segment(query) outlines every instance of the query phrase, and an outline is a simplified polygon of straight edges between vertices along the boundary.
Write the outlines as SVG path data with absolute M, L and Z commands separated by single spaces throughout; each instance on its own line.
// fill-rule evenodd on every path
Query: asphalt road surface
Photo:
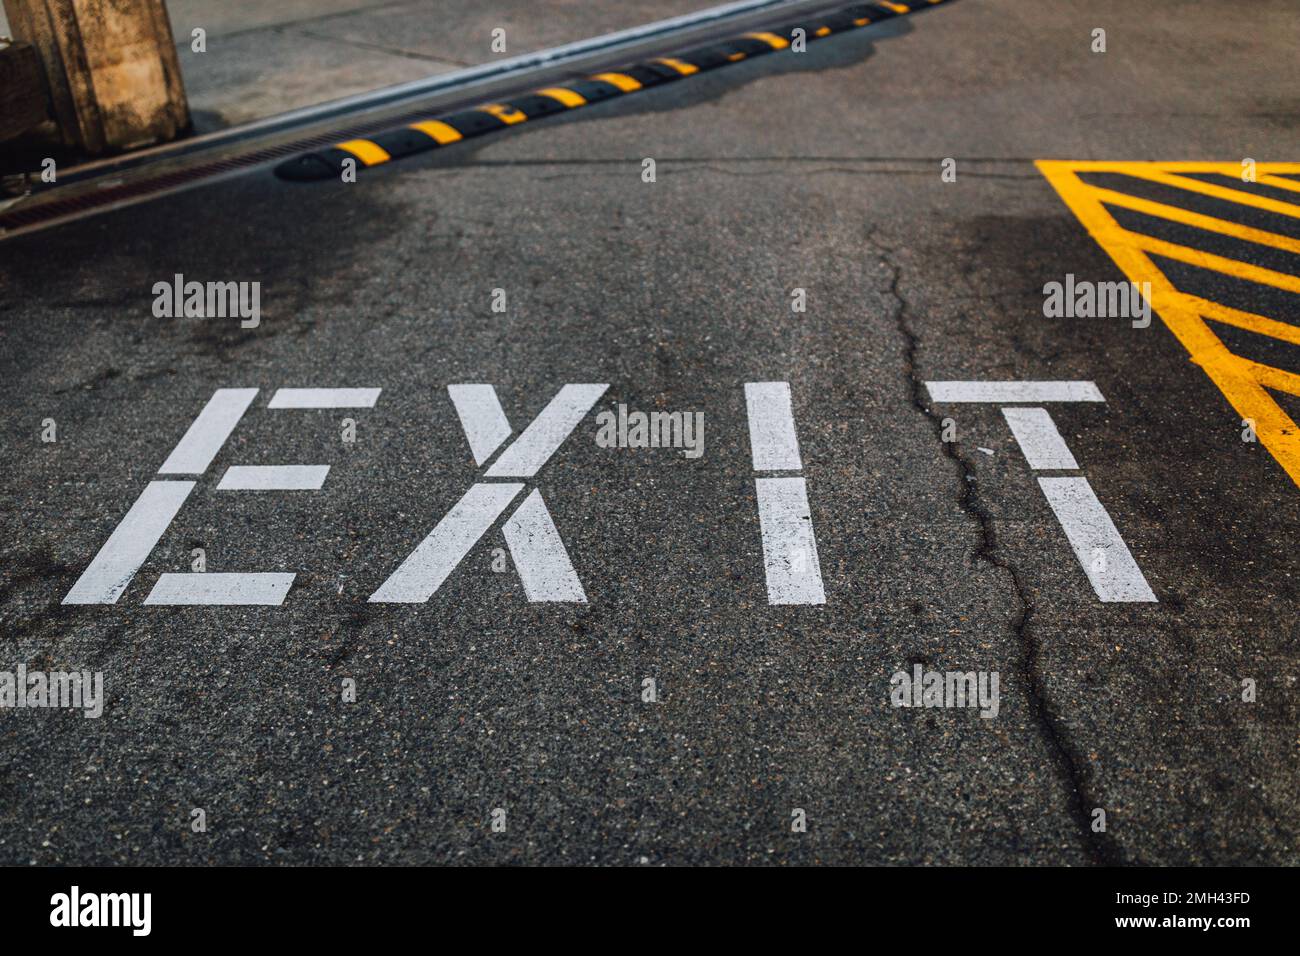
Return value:
M 1300 177 L 1272 164 L 1300 161 L 1295 62 L 1300 26 L 1290 3 L 961 1 L 367 171 L 354 182 L 287 183 L 264 171 L 0 243 L 0 669 L 103 672 L 103 717 L 45 708 L 0 712 L 0 863 L 1205 864 L 1300 862 L 1299 574 L 1300 475 L 1288 472 L 1299 400 L 1278 387 L 1225 394 L 1223 360 L 1166 298 L 1153 320 L 1044 315 L 1046 283 L 1125 281 L 1126 273 L 1034 161 L 1261 164 L 1258 180 L 1184 170 L 1183 188 L 1118 171 L 1079 171 L 1078 181 L 1238 224 L 1235 234 L 1110 206 L 1122 226 L 1168 243 L 1153 261 L 1174 288 L 1239 316 L 1213 325 L 1226 349 L 1287 375 L 1300 372 L 1293 326 L 1261 335 L 1240 314 L 1297 322 Z M 195 486 L 115 603 L 63 603 L 151 481 Z M 1076 467 L 1030 467 L 1034 439 L 1060 451 L 1037 413 L 1021 417 L 1019 442 L 998 402 L 941 402 L 927 382 L 1091 382 L 1104 401 L 1041 402 Z M 228 606 L 145 604 L 161 580 L 188 587 L 196 548 L 212 574 L 294 574 L 282 604 Z M 454 533 L 419 546 L 474 486 L 495 495 L 511 479 L 525 490 L 483 518 L 487 529 L 428 599 L 370 600 L 404 566 L 418 591 L 455 557 Z M 155 283 L 260 281 L 260 322 L 155 316 Z M 622 404 L 630 411 L 703 412 L 703 449 L 605 447 L 597 416 Z M 533 429 L 557 448 L 538 469 L 491 469 L 491 454 L 520 435 L 567 383 L 608 385 L 572 429 Z M 999 709 L 893 706 L 891 676 L 920 670 L 998 675 Z M 227 441 L 189 474 L 158 474 L 217 389 L 257 389 Z M 330 465 L 317 490 L 219 489 L 230 466 Z M 370 408 L 283 408 L 279 388 L 380 389 Z M 449 384 L 494 385 L 467 394 L 464 429 Z M 586 602 L 529 600 L 562 592 L 576 578 Z M 555 532 L 534 507 L 514 511 L 537 488 Z M 1208 254 L 1255 266 L 1234 274 Z M 1216 188 L 1267 200 L 1225 201 Z M 1047 488 L 1072 496 L 1054 512 Z

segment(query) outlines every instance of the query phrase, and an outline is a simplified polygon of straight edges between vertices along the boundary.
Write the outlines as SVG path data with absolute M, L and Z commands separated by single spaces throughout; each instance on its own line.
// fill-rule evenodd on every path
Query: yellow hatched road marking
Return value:
M 367 166 L 377 165 L 388 161 L 391 157 L 384 149 L 369 140 L 361 139 L 356 139 L 338 144 L 337 148 L 347 151 L 360 160 Z
M 1262 386 L 1294 395 L 1300 395 L 1300 375 L 1285 370 L 1255 362 L 1245 361 L 1245 366 L 1258 382 Z
M 1178 175 L 1184 173 L 1213 173 L 1240 178 L 1241 163 L 1176 163 L 1039 161 L 1036 165 L 1077 218 L 1132 283 L 1150 282 L 1150 306 L 1243 418 L 1252 419 L 1258 439 L 1293 480 L 1300 487 L 1300 429 L 1268 392 L 1268 388 L 1300 396 L 1300 374 L 1255 362 L 1232 353 L 1214 332 L 1207 319 L 1300 345 L 1300 326 L 1232 308 L 1180 291 L 1150 257 L 1157 255 L 1294 292 L 1300 292 L 1300 278 L 1150 237 L 1122 228 L 1103 204 L 1116 191 L 1091 185 L 1080 179 L 1079 173 L 1116 173 L 1300 219 L 1300 207 Z M 1223 220 L 1181 210 L 1186 215 L 1165 217 L 1225 234 Z M 1300 172 L 1300 163 L 1261 163 L 1256 167 L 1261 178 Z M 1263 232 L 1277 241 L 1263 243 L 1288 250 L 1289 238 Z M 1238 237 L 1254 241 L 1247 232 L 1263 233 L 1232 223 Z
M 1146 252 L 1201 268 L 1219 272 L 1247 281 L 1270 286 L 1300 295 L 1300 276 L 1283 273 L 1200 250 L 1136 233 L 1123 230 L 1120 240 Z
M 1203 317 L 1249 331 L 1288 342 L 1292 344 L 1300 345 L 1300 327 L 1245 311 L 1232 308 L 1216 302 L 1189 295 L 1187 300 Z
M 1119 162 L 1111 160 L 1082 160 L 1060 161 L 1041 160 L 1038 164 L 1062 162 L 1076 173 L 1107 172 L 1122 172 L 1126 174 L 1135 174 L 1138 167 L 1148 167 L 1168 173 L 1207 173 L 1227 175 L 1239 179 L 1242 166 L 1230 162 L 1214 161 L 1162 161 L 1158 162 L 1138 161 Z M 1273 175 L 1292 175 L 1300 173 L 1300 162 L 1270 162 L 1259 164 Z
M 1284 177 L 1266 174 L 1266 175 L 1258 177 L 1259 184 L 1265 185 L 1284 190 L 1296 192 L 1300 192 L 1300 182 L 1293 179 L 1288 179 Z
M 1180 175 L 1168 173 L 1159 168 L 1162 164 L 1150 163 L 1123 164 L 1134 168 L 1124 170 L 1123 174 L 1206 196 L 1292 217 L 1300 217 L 1300 206 L 1284 202 L 1241 190 L 1229 188 Z M 1230 175 L 1240 178 L 1240 167 L 1232 164 L 1224 164 L 1232 169 Z M 1221 170 L 1187 170 L 1199 172 L 1225 172 Z
M 1290 237 L 1225 220 L 1106 188 L 1097 187 L 1094 194 L 1106 205 L 1117 206 L 1205 230 L 1294 253 L 1300 254 L 1300 240 Z

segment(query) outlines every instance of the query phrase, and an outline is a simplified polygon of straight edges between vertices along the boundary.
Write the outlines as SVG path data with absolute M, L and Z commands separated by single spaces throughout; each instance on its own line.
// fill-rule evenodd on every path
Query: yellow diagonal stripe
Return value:
M 1291 217 L 1300 217 L 1300 206 L 1239 190 L 1225 187 L 1150 167 L 1145 164 L 1124 164 L 1123 174 L 1169 186 L 1213 198 L 1235 203 Z
M 1219 272 L 1246 281 L 1269 286 L 1300 295 L 1300 276 L 1280 272 L 1142 234 L 1124 230 L 1122 236 L 1117 234 L 1116 238 L 1146 252 L 1204 269 Z
M 1279 176 L 1266 174 L 1257 178 L 1260 184 L 1284 190 L 1296 192 L 1300 193 L 1300 181 Z
M 1300 375 L 1278 368 L 1255 362 L 1248 362 L 1247 367 L 1260 385 L 1300 397 Z
M 441 145 L 446 145 L 460 140 L 464 137 L 460 132 L 444 122 L 432 120 L 411 124 L 412 128 L 424 133 L 432 138 Z
M 567 88 L 555 87 L 538 90 L 537 95 L 547 96 L 560 102 L 567 107 L 571 108 L 586 105 L 586 99 L 579 94 Z
M 1293 325 L 1256 314 L 1232 308 L 1200 297 L 1187 295 L 1187 302 L 1202 316 L 1226 324 L 1262 335 L 1278 339 L 1296 345 L 1300 345 L 1300 326 Z
M 1171 161 L 1167 162 L 1096 160 L 1063 161 L 1044 160 L 1036 163 L 1041 167 L 1045 164 L 1065 164 L 1073 173 L 1120 172 L 1142 169 L 1157 170 L 1167 173 L 1210 173 L 1233 177 L 1240 176 L 1242 168 L 1239 162 L 1205 161 Z M 1300 163 L 1285 162 L 1281 163 L 1269 162 L 1260 164 L 1258 168 L 1265 168 L 1268 172 L 1261 175 L 1300 175 Z
M 685 76 L 693 74 L 699 71 L 698 67 L 690 63 L 674 58 L 667 57 L 663 58 L 659 58 L 654 61 L 668 66 Z
M 338 144 L 337 148 L 347 151 L 360 160 L 367 166 L 377 165 L 388 161 L 391 157 L 383 148 L 368 140 L 356 139 Z
M 1193 211 L 1105 188 L 1098 187 L 1095 191 L 1096 198 L 1107 205 L 1117 206 L 1205 230 L 1295 253 L 1300 255 L 1300 240 L 1290 237 L 1202 214 Z
M 751 38 L 760 40 L 766 43 L 774 49 L 784 49 L 790 45 L 789 41 L 783 37 L 769 32 L 753 32 L 742 35 L 747 38 Z
M 624 74 L 613 72 L 608 72 L 592 76 L 590 79 L 606 82 L 617 87 L 624 92 L 632 92 L 642 88 L 642 84 L 633 78 Z

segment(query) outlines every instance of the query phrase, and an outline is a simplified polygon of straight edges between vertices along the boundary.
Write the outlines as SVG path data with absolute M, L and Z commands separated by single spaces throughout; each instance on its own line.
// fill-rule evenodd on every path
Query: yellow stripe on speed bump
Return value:
M 655 59 L 653 62 L 661 63 L 675 70 L 683 76 L 687 76 L 699 72 L 699 68 L 695 65 L 676 58 L 667 57 Z
M 464 137 L 459 131 L 447 124 L 436 120 L 431 120 L 410 124 L 412 128 L 424 133 L 433 139 L 440 145 L 446 145 L 460 140 Z
M 642 84 L 633 78 L 624 74 L 613 72 L 592 75 L 589 79 L 605 82 L 615 86 L 624 92 L 632 92 L 642 88 Z
M 502 104 L 490 104 L 476 108 L 481 111 L 489 113 L 509 125 L 523 122 L 528 118 L 523 112 L 515 108 Z
M 584 97 L 574 91 L 559 87 L 537 90 L 537 94 L 557 100 L 568 108 L 573 108 L 585 105 L 587 101 Z
M 380 143 L 389 141 L 402 157 L 494 131 L 502 126 L 528 121 L 530 113 L 502 102 L 472 105 L 468 111 L 489 115 L 501 122 L 488 123 L 465 116 L 464 130 L 457 129 L 454 118 L 425 120 L 379 134 L 379 141 L 360 138 L 341 143 L 329 150 L 299 155 L 276 166 L 276 176 L 293 181 L 309 181 L 335 177 L 347 161 L 340 153 L 351 155 L 368 167 L 387 162 L 394 158 Z M 712 43 L 678 56 L 663 56 L 629 67 L 591 75 L 585 79 L 606 84 L 625 94 L 643 90 L 647 85 L 634 74 L 651 66 L 668 68 L 683 78 L 726 64 L 740 62 L 765 51 L 751 46 L 748 41 L 758 41 L 771 50 L 788 49 L 792 44 L 779 25 L 766 30 L 756 29 L 739 36 L 743 50 L 736 50 L 736 41 Z M 573 110 L 588 104 L 588 98 L 577 90 L 560 85 L 534 91 L 533 96 L 545 97 Z M 877 0 L 874 12 L 904 14 L 950 0 L 911 0 L 907 3 Z M 863 5 L 853 3 L 835 11 L 838 23 L 866 26 L 886 17 L 859 16 Z M 418 131 L 433 142 L 425 143 L 408 135 L 387 141 L 387 132 Z M 830 36 L 837 30 L 825 25 L 810 32 L 809 40 Z M 1300 190 L 1300 181 L 1265 184 L 1289 191 Z M 1256 205 L 1278 205 L 1277 199 L 1253 197 Z M 662 69 L 655 69 L 658 78 L 672 80 Z M 539 107 L 534 119 L 553 111 Z M 1284 237 L 1271 237 L 1274 244 L 1286 241 Z M 1202 192 L 1218 187 L 1200 184 Z M 597 100 L 607 96 L 592 90 Z M 1210 228 L 1227 228 L 1216 221 Z M 1209 217 L 1198 221 L 1209 226 Z M 699 63 L 684 58 L 700 57 Z M 1188 190 L 1195 187 L 1178 183 Z
M 783 49 L 789 46 L 789 41 L 779 35 L 768 32 L 753 32 L 742 35 L 746 38 L 756 39 L 767 43 L 775 50 Z
M 338 148 L 350 153 L 367 166 L 377 165 L 388 161 L 391 157 L 384 149 L 369 140 L 361 139 L 357 139 L 338 144 Z

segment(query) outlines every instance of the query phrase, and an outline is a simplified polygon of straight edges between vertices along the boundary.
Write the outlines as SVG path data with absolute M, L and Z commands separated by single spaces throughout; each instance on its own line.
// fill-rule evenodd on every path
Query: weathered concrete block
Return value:
M 65 142 L 93 153 L 138 147 L 172 139 L 189 125 L 189 115 L 164 0 L 3 0 L 15 38 L 29 41 L 39 53 L 49 82 L 50 100 Z
M 37 126 L 49 117 L 48 100 L 41 62 L 37 51 L 28 43 L 16 42 L 9 45 L 0 45 L 0 142 L 11 139 Z

